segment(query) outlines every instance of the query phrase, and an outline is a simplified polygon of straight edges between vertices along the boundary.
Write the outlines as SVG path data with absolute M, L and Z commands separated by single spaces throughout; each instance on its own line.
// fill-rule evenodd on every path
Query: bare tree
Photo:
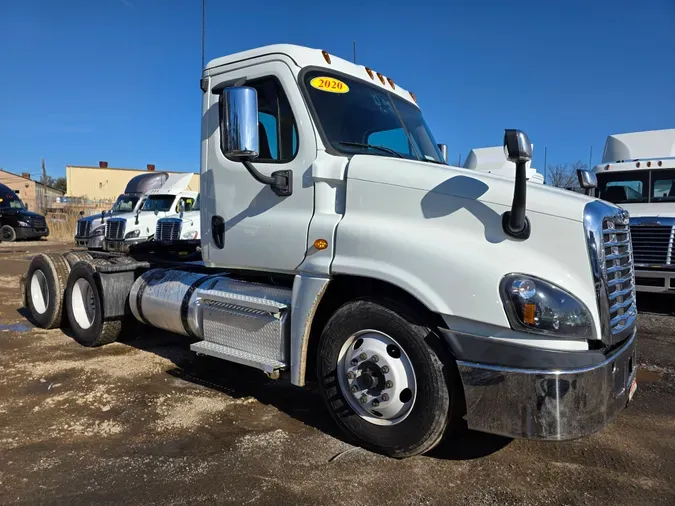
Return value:
M 547 183 L 552 186 L 571 189 L 578 186 L 577 170 L 586 169 L 587 165 L 580 161 L 576 161 L 570 164 L 564 164 L 548 165 L 548 179 Z

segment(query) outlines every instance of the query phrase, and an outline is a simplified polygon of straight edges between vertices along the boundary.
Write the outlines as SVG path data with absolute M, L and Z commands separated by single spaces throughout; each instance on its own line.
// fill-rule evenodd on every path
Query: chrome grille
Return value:
M 35 217 L 31 217 L 31 224 L 33 229 L 46 229 L 46 221 L 45 217 L 41 216 L 33 216 Z
M 645 220 L 638 219 L 636 220 L 631 220 L 631 231 L 633 247 L 634 260 L 636 265 L 649 266 L 656 266 L 675 265 L 675 260 L 673 257 L 673 245 L 675 237 L 675 226 L 661 222 L 650 223 Z
M 105 231 L 105 240 L 123 240 L 125 231 L 126 221 L 125 219 L 117 219 L 111 218 L 106 222 Z
M 76 235 L 74 236 L 79 237 L 89 237 L 91 229 L 91 224 L 92 224 L 90 220 L 81 219 L 77 221 Z
M 631 335 L 636 324 L 637 312 L 635 301 L 635 277 L 633 265 L 633 256 L 628 214 L 625 210 L 596 199 L 586 205 L 584 213 L 584 222 L 600 319 L 601 339 L 610 345 L 620 342 Z
M 180 239 L 181 225 L 182 223 L 180 219 L 170 218 L 158 220 L 155 235 L 155 240 L 160 241 L 174 241 Z
M 636 316 L 635 291 L 631 237 L 631 231 L 627 220 L 622 217 L 613 216 L 603 219 L 604 263 L 605 275 L 609 305 L 609 325 L 612 335 L 620 335 L 633 324 Z

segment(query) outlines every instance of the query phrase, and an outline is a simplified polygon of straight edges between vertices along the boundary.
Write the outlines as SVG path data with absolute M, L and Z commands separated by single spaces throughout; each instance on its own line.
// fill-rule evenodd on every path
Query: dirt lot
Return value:
M 614 424 L 592 437 L 568 443 L 536 443 L 467 432 L 458 441 L 435 450 L 433 454 L 398 462 L 345 444 L 315 394 L 269 379 L 254 370 L 192 355 L 186 339 L 140 327 L 134 339 L 98 349 L 82 348 L 60 330 L 48 331 L 33 328 L 20 312 L 19 278 L 34 253 L 66 246 L 46 243 L 0 244 L 0 503 L 193 504 L 197 503 L 320 504 L 660 504 L 675 504 L 675 317 L 646 311 L 675 312 L 675 301 L 660 302 L 641 297 L 638 390 L 634 400 Z

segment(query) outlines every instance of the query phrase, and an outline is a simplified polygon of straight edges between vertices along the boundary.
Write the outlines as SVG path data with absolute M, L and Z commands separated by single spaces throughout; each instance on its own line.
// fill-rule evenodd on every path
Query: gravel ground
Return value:
M 140 327 L 131 340 L 97 349 L 82 348 L 60 330 L 36 330 L 22 315 L 18 280 L 35 252 L 64 249 L 65 244 L 39 243 L 0 244 L 0 503 L 83 504 L 197 504 L 201 503 L 262 504 L 631 504 L 675 504 L 675 316 L 675 301 L 641 297 L 638 389 L 633 401 L 612 425 L 593 436 L 573 442 L 547 443 L 515 440 L 469 432 L 427 455 L 397 462 L 344 443 L 315 393 L 268 379 L 257 371 L 192 354 L 185 338 Z

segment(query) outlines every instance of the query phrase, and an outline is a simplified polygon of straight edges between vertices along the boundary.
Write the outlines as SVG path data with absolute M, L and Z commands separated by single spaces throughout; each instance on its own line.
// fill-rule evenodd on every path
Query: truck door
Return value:
M 260 156 L 252 162 L 261 173 L 268 175 L 277 170 L 293 170 L 293 194 L 286 197 L 278 197 L 269 187 L 254 180 L 241 163 L 227 160 L 221 152 L 219 118 L 219 95 L 209 92 L 208 109 L 203 120 L 204 134 L 208 142 L 203 146 L 201 187 L 202 203 L 206 212 L 202 211 L 202 250 L 205 261 L 222 267 L 286 272 L 293 272 L 302 262 L 306 253 L 308 228 L 313 213 L 314 191 L 311 175 L 311 166 L 316 156 L 316 142 L 311 121 L 291 69 L 285 62 L 277 60 L 228 72 L 211 78 L 211 89 L 223 83 L 235 83 L 256 88 L 258 96 Z M 213 219 L 224 222 L 224 240 L 221 249 L 213 239 Z

